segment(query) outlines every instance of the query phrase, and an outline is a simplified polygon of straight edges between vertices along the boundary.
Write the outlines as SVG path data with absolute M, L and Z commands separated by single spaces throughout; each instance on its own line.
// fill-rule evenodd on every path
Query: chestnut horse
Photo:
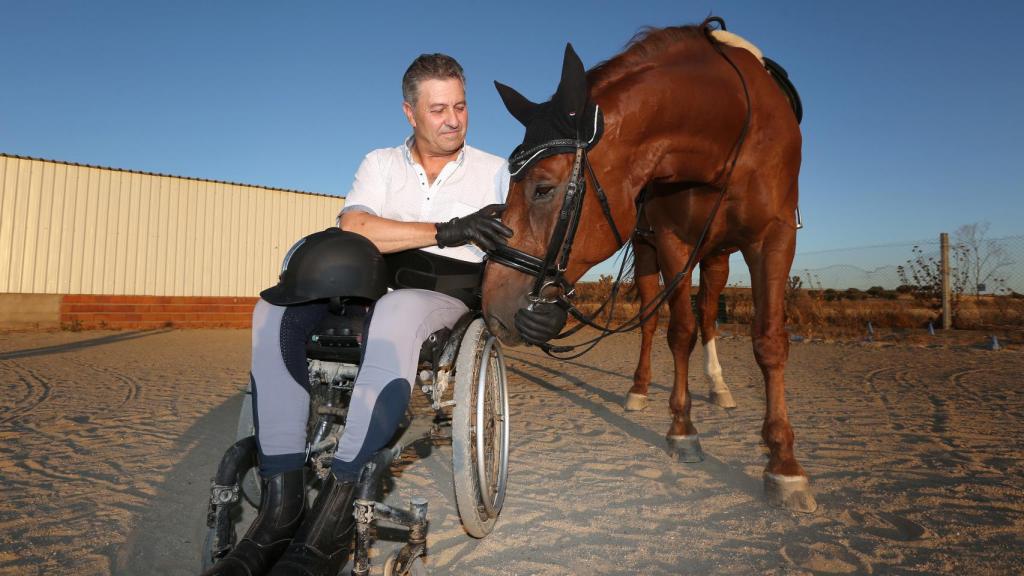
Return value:
M 722 369 L 718 360 L 716 341 L 717 333 L 718 299 L 727 282 L 729 266 L 729 252 L 722 252 L 706 256 L 700 263 L 700 282 L 696 301 L 697 319 L 704 356 L 704 367 L 709 386 L 708 400 L 712 403 L 726 409 L 735 409 L 736 404 L 722 374 Z M 634 257 L 634 280 L 639 294 L 641 310 L 647 310 L 661 289 L 659 281 L 661 269 L 658 263 L 657 249 L 651 237 L 653 232 L 641 208 L 637 229 L 640 233 L 634 235 L 632 242 Z M 625 411 L 639 411 L 646 408 L 648 401 L 648 391 L 651 378 L 651 352 L 659 314 L 655 309 L 649 317 L 641 323 L 641 348 L 632 386 L 628 392 L 624 407 Z
M 766 408 L 761 434 L 770 454 L 762 479 L 770 503 L 806 513 L 817 508 L 804 470 L 795 457 L 793 431 L 786 411 L 784 373 L 789 344 L 784 325 L 784 293 L 795 249 L 801 132 L 788 100 L 753 51 L 716 40 L 711 17 L 700 25 L 651 29 L 636 37 L 623 52 L 587 72 L 571 47 L 567 45 L 560 84 L 550 100 L 537 105 L 507 86 L 497 85 L 506 107 L 526 128 L 524 140 L 510 158 L 511 184 L 502 220 L 516 232 L 503 252 L 490 255 L 483 282 L 483 312 L 490 330 L 509 346 L 523 343 L 515 321 L 516 314 L 537 314 L 553 304 L 571 309 L 570 288 L 587 270 L 611 256 L 627 239 L 638 218 L 638 197 L 648 183 L 667 183 L 644 199 L 660 266 L 666 277 L 686 277 L 671 284 L 668 340 L 676 367 L 670 402 L 672 418 L 667 434 L 670 449 L 684 462 L 702 459 L 698 432 L 691 419 L 691 397 L 687 386 L 688 358 L 697 338 L 690 300 L 689 266 L 719 252 L 740 251 L 750 271 L 755 310 L 751 331 L 754 355 L 765 380 Z

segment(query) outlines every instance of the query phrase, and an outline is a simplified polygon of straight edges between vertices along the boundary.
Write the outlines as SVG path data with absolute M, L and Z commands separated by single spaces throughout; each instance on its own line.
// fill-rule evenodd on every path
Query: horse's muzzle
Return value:
M 541 344 L 557 337 L 567 322 L 567 311 L 557 303 L 537 302 L 526 308 L 521 308 L 516 312 L 514 322 L 517 330 L 524 340 L 533 344 Z

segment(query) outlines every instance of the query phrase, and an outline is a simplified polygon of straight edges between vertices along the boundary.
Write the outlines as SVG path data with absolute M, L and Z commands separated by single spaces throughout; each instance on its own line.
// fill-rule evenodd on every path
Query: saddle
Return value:
M 763 61 L 766 69 L 777 84 L 787 97 L 796 116 L 799 125 L 802 120 L 803 111 L 801 99 L 797 90 L 794 85 L 790 80 L 786 71 L 779 63 L 767 57 L 763 57 Z
M 786 70 L 777 62 L 763 55 L 762 51 L 749 41 L 734 33 L 727 31 L 724 20 L 719 17 L 711 16 L 704 23 L 705 29 L 716 42 L 746 50 L 755 56 L 763 65 L 789 100 L 799 124 L 802 120 L 803 111 L 800 97 L 795 87 L 789 79 Z M 710 28 L 711 23 L 717 23 L 720 28 Z

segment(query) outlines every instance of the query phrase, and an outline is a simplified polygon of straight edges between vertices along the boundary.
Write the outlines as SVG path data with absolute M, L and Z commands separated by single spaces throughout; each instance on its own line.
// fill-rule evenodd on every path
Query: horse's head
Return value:
M 609 256 L 619 245 L 604 216 L 585 163 L 586 150 L 596 144 L 603 129 L 601 111 L 590 99 L 584 66 L 571 47 L 567 44 L 559 88 L 547 103 L 533 103 L 510 87 L 495 83 L 508 111 L 526 127 L 524 141 L 510 156 L 509 167 L 512 177 L 503 222 L 515 231 L 505 254 L 493 254 L 485 273 L 483 287 L 483 309 L 490 330 L 509 345 L 523 341 L 514 321 L 516 312 L 538 299 L 554 299 L 559 297 L 592 266 Z M 572 222 L 573 210 L 578 210 L 579 227 Z M 585 181 L 586 193 L 575 183 Z M 565 252 L 564 245 L 571 245 L 571 251 Z M 573 201 L 582 194 L 581 202 Z

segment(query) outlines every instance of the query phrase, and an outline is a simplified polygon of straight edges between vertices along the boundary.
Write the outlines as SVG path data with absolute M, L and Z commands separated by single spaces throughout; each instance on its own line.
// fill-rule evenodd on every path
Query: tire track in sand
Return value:
M 52 387 L 46 379 L 41 376 L 36 371 L 11 360 L 5 361 L 15 374 L 17 382 L 25 386 L 25 394 L 15 402 L 13 408 L 0 418 L 0 424 L 6 424 L 17 418 L 30 413 L 47 400 L 52 395 Z
M 896 405 L 890 398 L 890 392 L 879 384 L 880 380 L 887 379 L 897 383 L 901 372 L 907 371 L 897 366 L 888 366 L 868 371 L 863 377 L 863 381 L 868 393 L 880 407 L 882 412 L 885 416 L 885 425 L 892 431 L 901 431 L 904 427 L 900 422 L 900 417 L 897 413 Z
M 116 408 L 121 408 L 138 397 L 140 386 L 138 380 L 120 371 L 107 367 L 103 367 L 92 363 L 88 363 L 79 361 L 79 365 L 109 377 L 125 386 L 125 391 L 124 397 Z
M 965 385 L 963 381 L 967 377 L 983 371 L 986 369 L 973 368 L 965 370 L 958 370 L 944 376 L 944 380 L 947 385 L 926 395 L 933 409 L 931 430 L 937 435 L 942 443 L 952 449 L 957 449 L 961 447 L 955 436 L 952 421 L 959 419 L 955 409 L 955 405 L 965 400 L 963 396 L 967 396 L 966 401 L 968 405 L 984 402 L 979 394 Z

